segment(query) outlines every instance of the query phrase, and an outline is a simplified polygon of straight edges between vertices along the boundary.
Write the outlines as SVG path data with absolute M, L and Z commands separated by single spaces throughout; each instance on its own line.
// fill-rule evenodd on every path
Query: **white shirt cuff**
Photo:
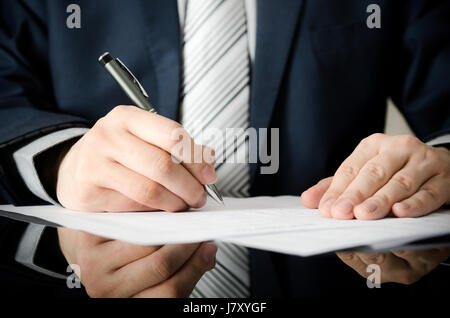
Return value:
M 450 144 L 450 134 L 446 134 L 433 139 L 428 142 L 427 141 L 427 145 L 432 146 L 434 146 L 442 144 Z
M 13 157 L 20 175 L 31 192 L 38 197 L 54 204 L 59 204 L 50 197 L 44 188 L 35 167 L 34 160 L 35 156 L 63 142 L 82 135 L 86 133 L 89 129 L 87 128 L 70 128 L 62 130 L 41 137 L 14 152 Z

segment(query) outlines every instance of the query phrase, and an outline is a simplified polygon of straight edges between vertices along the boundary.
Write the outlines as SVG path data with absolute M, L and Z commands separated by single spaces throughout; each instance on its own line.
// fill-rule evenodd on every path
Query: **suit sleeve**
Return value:
M 29 191 L 19 174 L 12 155 L 15 151 L 34 140 L 55 131 L 71 127 L 88 127 L 89 123 L 85 119 L 60 112 L 54 98 L 48 60 L 48 50 L 47 31 L 45 19 L 45 1 L 30 1 L 0 0 L 0 201 L 16 204 L 27 204 L 39 202 L 39 198 Z
M 415 134 L 424 141 L 429 141 L 434 138 L 450 133 L 450 83 L 449 79 L 450 63 L 450 1 L 409 1 L 405 3 L 401 2 L 399 10 L 404 17 L 397 20 L 403 22 L 399 29 L 400 38 L 397 42 L 399 46 L 391 48 L 394 55 L 392 68 L 394 71 L 391 79 L 391 95 L 394 102 L 405 116 Z

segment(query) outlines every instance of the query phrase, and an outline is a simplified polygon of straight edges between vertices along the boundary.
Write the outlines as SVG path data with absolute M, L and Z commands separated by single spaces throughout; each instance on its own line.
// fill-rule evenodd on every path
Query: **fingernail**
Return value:
M 377 204 L 375 202 L 371 201 L 367 201 L 362 204 L 362 207 L 369 212 L 373 212 L 377 210 Z
M 201 197 L 201 198 L 196 206 L 197 207 L 201 207 L 205 205 L 206 203 L 207 197 L 207 193 L 204 191 Z
M 401 203 L 396 203 L 397 206 L 401 208 L 399 209 L 408 210 L 410 209 L 410 205 L 409 204 L 404 202 L 399 202 Z
M 215 260 L 215 259 L 217 251 L 217 246 L 213 243 L 206 243 L 203 249 L 203 255 L 202 255 L 205 262 L 205 263 L 209 264 L 216 261 Z
M 345 199 L 341 201 L 334 207 L 334 210 L 340 213 L 344 214 L 348 214 L 352 212 L 353 208 L 353 204 L 350 200 L 346 199 Z
M 214 168 L 209 165 L 205 165 L 202 170 L 202 171 L 203 182 L 206 184 L 211 184 L 215 182 L 217 178 L 215 173 Z

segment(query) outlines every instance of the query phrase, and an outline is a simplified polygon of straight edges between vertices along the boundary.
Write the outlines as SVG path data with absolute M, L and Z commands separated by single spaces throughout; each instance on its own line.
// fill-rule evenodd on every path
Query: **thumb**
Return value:
M 315 185 L 309 188 L 309 189 L 302 193 L 301 197 L 302 203 L 305 207 L 309 208 L 314 209 L 318 208 L 320 200 L 325 193 L 329 187 L 332 181 L 333 177 L 330 177 L 323 179 L 320 181 Z

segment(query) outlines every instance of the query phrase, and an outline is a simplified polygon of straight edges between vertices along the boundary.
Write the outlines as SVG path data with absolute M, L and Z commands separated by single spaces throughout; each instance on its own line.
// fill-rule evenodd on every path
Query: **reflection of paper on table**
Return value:
M 316 210 L 307 209 L 301 205 L 299 197 L 283 196 L 281 197 L 261 197 L 240 199 L 236 198 L 225 198 L 226 206 L 220 206 L 210 200 L 203 209 L 180 213 L 153 212 L 115 213 L 95 213 L 71 211 L 57 206 L 16 207 L 9 205 L 0 205 L 1 210 L 39 218 L 63 226 L 88 232 L 97 235 L 144 245 L 160 245 L 170 243 L 183 243 L 216 240 L 228 241 L 251 247 L 305 256 L 360 246 L 380 246 L 387 247 L 416 240 L 450 233 L 450 211 L 436 213 L 422 218 L 410 219 L 389 218 L 375 221 L 348 220 L 344 221 L 321 218 Z

